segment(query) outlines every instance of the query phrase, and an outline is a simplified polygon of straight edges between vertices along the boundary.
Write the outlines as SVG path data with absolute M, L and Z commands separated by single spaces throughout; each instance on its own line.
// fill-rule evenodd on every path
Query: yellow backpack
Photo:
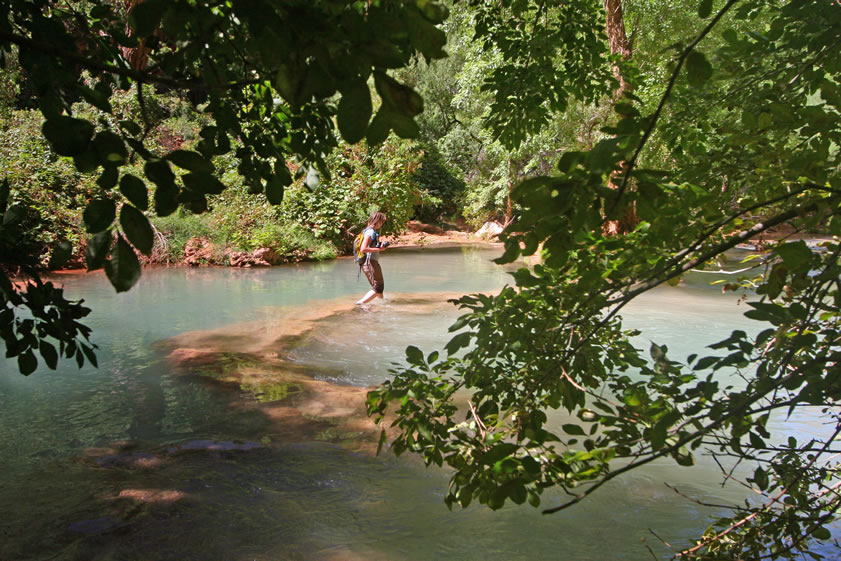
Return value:
M 369 254 L 363 253 L 361 250 L 364 239 L 364 235 L 365 229 L 355 237 L 353 244 L 353 253 L 354 261 L 361 267 L 365 263 L 367 259 Z

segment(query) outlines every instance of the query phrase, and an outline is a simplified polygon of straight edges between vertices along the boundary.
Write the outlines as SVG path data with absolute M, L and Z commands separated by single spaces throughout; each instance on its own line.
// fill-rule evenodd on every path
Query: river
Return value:
M 98 347 L 99 369 L 62 363 L 57 372 L 42 368 L 27 378 L 17 373 L 15 361 L 0 362 L 0 458 L 0 560 L 324 560 L 388 560 L 647 559 L 669 555 L 656 535 L 678 547 L 703 531 L 713 512 L 677 494 L 664 484 L 667 480 L 687 495 L 712 502 L 740 500 L 744 490 L 721 485 L 717 469 L 708 461 L 686 470 L 667 460 L 619 479 L 580 505 L 547 517 L 529 506 L 507 506 L 496 513 L 478 505 L 450 513 L 442 501 L 448 478 L 446 470 L 425 468 L 416 458 L 373 454 L 374 429 L 360 412 L 366 387 L 386 379 L 391 363 L 401 360 L 409 343 L 431 352 L 448 341 L 447 327 L 459 314 L 446 298 L 468 292 L 497 290 L 511 280 L 506 269 L 490 262 L 500 250 L 460 246 L 448 249 L 391 251 L 383 257 L 387 298 L 363 310 L 352 305 L 369 287 L 350 260 L 246 270 L 211 268 L 150 268 L 131 292 L 116 294 L 102 274 L 64 275 L 58 279 L 71 297 L 83 298 L 93 311 L 87 322 Z M 644 330 L 643 346 L 654 340 L 681 358 L 737 329 L 755 330 L 732 294 L 724 295 L 705 278 L 654 291 L 626 310 L 628 324 Z M 544 506 L 558 503 L 560 495 L 544 494 Z

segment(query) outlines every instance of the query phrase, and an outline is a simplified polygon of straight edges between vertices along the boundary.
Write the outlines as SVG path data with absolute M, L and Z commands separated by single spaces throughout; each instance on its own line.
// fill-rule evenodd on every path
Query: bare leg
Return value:
M 383 293 L 378 293 L 373 290 L 369 290 L 363 298 L 356 302 L 357 305 L 365 304 L 376 298 L 383 298 Z
M 358 305 L 364 305 L 376 298 L 383 298 L 384 285 L 382 275 L 382 271 L 377 261 L 372 261 L 365 264 L 362 269 L 372 288 L 372 289 L 367 292 L 364 297 L 355 303 Z

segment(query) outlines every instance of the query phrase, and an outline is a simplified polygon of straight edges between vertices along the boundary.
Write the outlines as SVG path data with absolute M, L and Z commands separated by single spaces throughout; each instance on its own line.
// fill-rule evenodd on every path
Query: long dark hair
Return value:
M 379 224 L 381 226 L 386 220 L 386 214 L 380 211 L 376 211 L 371 214 L 367 224 L 368 227 L 374 227 L 375 224 Z

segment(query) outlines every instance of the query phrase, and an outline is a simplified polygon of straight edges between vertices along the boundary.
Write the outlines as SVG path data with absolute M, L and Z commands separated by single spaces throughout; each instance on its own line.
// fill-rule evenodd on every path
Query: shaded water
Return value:
M 530 507 L 507 507 L 496 513 L 475 505 L 465 511 L 447 512 L 442 500 L 448 477 L 444 470 L 423 468 L 415 459 L 372 456 L 372 428 L 361 413 L 365 386 L 383 381 L 392 362 L 401 360 L 407 343 L 432 351 L 448 341 L 447 327 L 459 312 L 446 302 L 446 295 L 498 289 L 510 280 L 504 269 L 489 262 L 496 250 L 459 248 L 447 250 L 393 251 L 383 258 L 387 299 L 364 312 L 351 305 L 368 287 L 349 260 L 251 270 L 213 269 L 148 269 L 135 289 L 117 296 L 102 275 L 61 277 L 69 295 L 83 298 L 94 311 L 89 320 L 99 351 L 100 369 L 62 366 L 57 373 L 43 369 L 26 378 L 17 374 L 14 362 L 0 363 L 0 458 L 0 560 L 97 559 L 142 560 L 170 559 L 225 560 L 630 559 L 650 559 L 642 538 L 661 556 L 664 549 L 648 528 L 676 546 L 704 530 L 710 512 L 668 490 L 663 481 L 675 482 L 683 492 L 710 501 L 739 499 L 742 490 L 719 487 L 718 471 L 708 465 L 685 471 L 666 461 L 613 483 L 591 500 L 549 517 Z M 668 345 L 677 359 L 737 328 L 751 330 L 733 296 L 723 297 L 704 280 L 649 294 L 624 315 L 648 337 Z M 544 495 L 544 505 L 557 504 L 558 495 Z

